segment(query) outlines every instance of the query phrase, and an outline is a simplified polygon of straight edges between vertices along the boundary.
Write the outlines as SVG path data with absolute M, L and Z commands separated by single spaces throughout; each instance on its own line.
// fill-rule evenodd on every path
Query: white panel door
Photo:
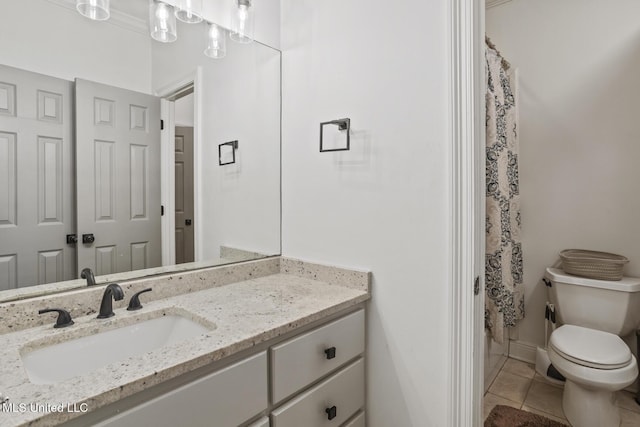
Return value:
M 76 78 L 76 142 L 78 244 L 78 270 L 88 267 L 97 275 L 161 266 L 160 189 L 160 101 L 157 97 L 100 84 Z M 83 235 L 93 235 L 95 241 L 83 242 Z
M 6 66 L 0 66 L 0 290 L 15 288 L 72 279 L 76 277 L 75 258 L 75 246 L 66 244 L 66 234 L 74 233 L 75 220 L 74 203 L 74 186 L 72 94 L 73 82 L 63 80 Z

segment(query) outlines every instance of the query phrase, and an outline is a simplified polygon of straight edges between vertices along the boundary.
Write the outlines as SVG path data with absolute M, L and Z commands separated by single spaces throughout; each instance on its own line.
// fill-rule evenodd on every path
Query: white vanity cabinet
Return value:
M 259 420 L 253 423 L 246 427 L 270 427 L 270 425 L 269 418 L 265 417 L 264 417 Z
M 204 375 L 195 371 L 156 386 L 161 391 L 146 390 L 70 421 L 65 426 L 70 427 L 92 425 L 103 427 L 165 426 L 208 427 L 364 427 L 365 391 L 365 321 L 364 308 L 343 316 L 288 334 L 284 337 L 260 344 L 253 350 L 234 356 L 235 360 L 215 362 Z M 229 365 L 216 370 L 216 364 Z
M 357 360 L 312 388 L 276 410 L 272 414 L 272 427 L 319 427 L 332 425 L 339 426 L 346 422 L 359 410 L 364 407 L 364 361 L 361 357 Z
M 360 412 L 352 419 L 346 423 L 343 427 L 366 427 L 365 422 L 365 414 L 364 412 Z
M 364 310 L 360 310 L 311 331 L 293 338 L 270 348 L 270 364 L 272 399 L 276 403 L 293 394 L 293 397 L 273 411 L 271 417 L 271 427 L 300 427 L 341 426 L 363 408 L 365 403 L 365 373 L 363 356 L 365 348 L 364 330 L 365 326 Z M 302 393 L 298 392 L 311 384 L 316 384 Z
M 227 427 L 238 426 L 268 408 L 267 373 L 267 354 L 263 352 L 173 390 L 123 412 L 96 425 L 100 427 L 136 427 L 148 425 L 159 426 L 171 426 L 208 427 L 212 426 Z
M 360 310 L 312 331 L 270 348 L 271 364 L 271 387 L 274 404 L 278 402 L 358 356 L 363 354 L 365 349 L 364 334 L 364 310 Z

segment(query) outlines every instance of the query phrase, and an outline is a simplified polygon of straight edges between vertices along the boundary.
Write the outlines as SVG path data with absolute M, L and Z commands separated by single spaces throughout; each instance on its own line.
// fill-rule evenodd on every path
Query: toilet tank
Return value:
M 609 332 L 624 337 L 640 327 L 640 278 L 625 277 L 619 281 L 608 281 L 585 278 L 564 273 L 561 269 L 547 268 L 545 275 L 551 286 L 547 288 L 551 302 L 555 305 L 557 320 L 562 324 L 571 324 Z

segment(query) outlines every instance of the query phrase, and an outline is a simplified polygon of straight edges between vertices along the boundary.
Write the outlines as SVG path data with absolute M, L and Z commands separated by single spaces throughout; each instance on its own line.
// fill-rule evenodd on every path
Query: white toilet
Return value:
M 584 278 L 567 274 L 560 269 L 548 268 L 545 277 L 550 285 L 548 289 L 551 301 L 555 305 L 560 327 L 553 332 L 550 338 L 548 352 L 551 363 L 566 379 L 563 395 L 563 409 L 566 417 L 573 427 L 617 427 L 620 423 L 619 411 L 615 404 L 615 392 L 632 384 L 638 375 L 637 363 L 629 348 L 620 337 L 628 335 L 640 326 L 640 278 L 624 278 L 619 281 L 607 281 Z

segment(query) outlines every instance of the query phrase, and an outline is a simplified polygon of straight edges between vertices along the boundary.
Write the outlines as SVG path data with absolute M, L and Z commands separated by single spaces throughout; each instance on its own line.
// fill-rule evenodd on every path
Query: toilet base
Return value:
M 573 427 L 618 427 L 620 424 L 620 415 L 619 410 L 615 405 L 615 396 L 614 392 L 606 390 L 597 390 L 583 387 L 567 378 L 565 385 L 563 396 L 563 409 L 566 417 Z

